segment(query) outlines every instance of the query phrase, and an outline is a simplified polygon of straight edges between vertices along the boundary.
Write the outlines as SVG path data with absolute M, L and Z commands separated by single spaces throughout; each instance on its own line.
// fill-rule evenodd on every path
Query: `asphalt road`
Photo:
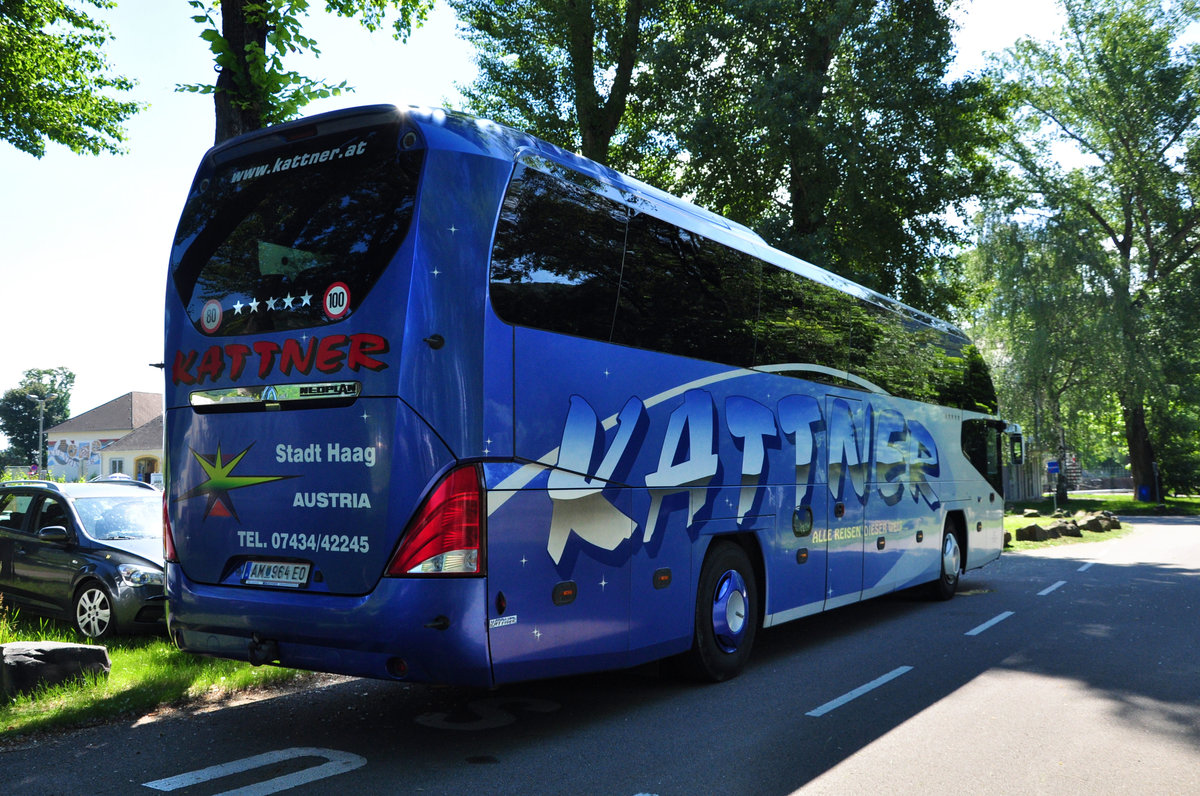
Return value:
M 716 687 L 683 684 L 649 669 L 526 684 L 490 693 L 346 679 L 300 693 L 199 713 L 179 713 L 75 732 L 0 752 L 0 792 L 17 793 L 327 794 L 331 793 L 536 794 L 904 794 L 942 791 L 981 794 L 1200 794 L 1200 520 L 1138 520 L 1138 532 L 1122 539 L 1013 555 L 964 578 L 954 601 L 933 604 L 905 593 L 764 631 L 746 673 Z

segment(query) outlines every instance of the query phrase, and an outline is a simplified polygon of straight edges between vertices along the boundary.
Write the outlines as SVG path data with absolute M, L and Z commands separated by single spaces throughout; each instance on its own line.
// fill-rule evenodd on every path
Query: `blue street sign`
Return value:
M 1060 470 L 1058 461 L 1049 461 L 1047 464 L 1047 470 L 1048 474 L 1057 474 Z

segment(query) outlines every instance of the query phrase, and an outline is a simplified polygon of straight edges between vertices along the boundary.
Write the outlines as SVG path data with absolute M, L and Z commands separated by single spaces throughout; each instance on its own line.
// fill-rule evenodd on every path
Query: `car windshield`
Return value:
M 140 494 L 127 496 L 85 497 L 75 499 L 74 505 L 87 534 L 97 540 L 154 539 L 162 537 L 161 501 L 157 496 Z

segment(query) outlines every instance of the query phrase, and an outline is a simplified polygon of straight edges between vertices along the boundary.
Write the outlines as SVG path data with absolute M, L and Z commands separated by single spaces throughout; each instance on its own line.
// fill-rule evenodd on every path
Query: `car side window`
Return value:
M 34 531 L 51 526 L 70 527 L 69 516 L 63 502 L 55 498 L 49 497 L 43 499 L 39 508 L 37 520 L 33 527 Z
M 0 492 L 0 527 L 12 530 L 22 530 L 33 499 L 32 495 L 9 492 Z

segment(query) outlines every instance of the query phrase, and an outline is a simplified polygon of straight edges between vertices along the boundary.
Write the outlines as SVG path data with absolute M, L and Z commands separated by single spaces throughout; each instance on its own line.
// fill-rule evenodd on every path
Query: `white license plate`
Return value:
M 244 564 L 242 574 L 242 583 L 250 585 L 272 586 L 296 588 L 307 583 L 311 566 L 307 563 L 302 563 L 275 561 L 249 561 Z

